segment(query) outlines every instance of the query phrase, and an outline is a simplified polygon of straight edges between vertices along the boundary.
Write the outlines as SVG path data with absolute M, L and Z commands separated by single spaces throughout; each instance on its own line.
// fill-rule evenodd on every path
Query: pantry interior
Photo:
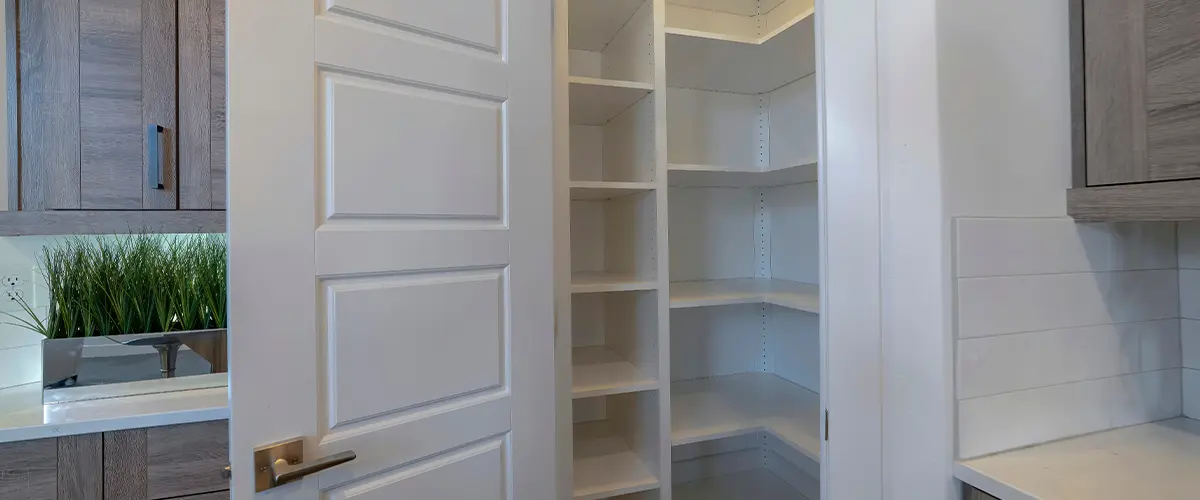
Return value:
M 818 157 L 818 128 L 813 1 L 807 0 L 557 0 L 556 83 L 567 102 L 556 111 L 557 263 L 565 281 L 557 306 L 559 343 L 569 331 L 570 365 L 559 362 L 560 391 L 572 402 L 560 406 L 570 427 L 572 499 L 819 499 L 822 438 Z

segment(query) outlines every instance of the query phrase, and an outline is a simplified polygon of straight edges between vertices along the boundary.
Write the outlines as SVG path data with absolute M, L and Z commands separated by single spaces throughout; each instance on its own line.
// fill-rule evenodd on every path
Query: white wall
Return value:
M 947 211 L 953 225 L 958 458 L 967 458 L 1075 435 L 1176 416 L 1181 413 L 1179 311 L 1179 281 L 1174 224 L 1077 224 L 1066 216 L 1065 191 L 1070 185 L 1071 168 L 1067 2 L 1016 0 L 1009 2 L 938 2 L 941 145 L 945 171 Z
M 6 300 L 0 300 L 0 388 L 40 381 L 41 361 L 40 349 L 41 335 L 15 325 L 16 320 L 2 313 L 23 314 L 17 305 Z M 35 270 L 37 257 L 45 243 L 53 241 L 54 237 L 0 237 L 0 276 L 17 275 L 23 276 L 26 282 L 22 287 L 26 294 L 26 300 L 40 311 L 45 307 L 45 289 L 39 274 Z

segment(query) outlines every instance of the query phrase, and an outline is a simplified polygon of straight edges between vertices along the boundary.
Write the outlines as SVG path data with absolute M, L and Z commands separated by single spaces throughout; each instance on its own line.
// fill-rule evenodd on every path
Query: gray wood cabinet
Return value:
M 1069 212 L 1077 218 L 1092 220 L 1189 220 L 1200 216 L 1200 119 L 1200 47 L 1193 42 L 1200 37 L 1200 2 L 1188 0 L 1071 0 L 1075 188 L 1068 193 Z
M 17 61 L 9 69 L 9 97 L 16 130 L 10 131 L 10 142 L 17 142 L 14 168 L 19 190 L 9 209 L 29 210 L 224 210 L 224 0 L 6 0 L 10 17 L 17 20 L 10 27 L 10 59 Z
M 228 461 L 228 426 L 226 420 L 200 423 L 127 430 L 0 444 L 0 498 L 30 500 L 166 500 L 184 497 L 200 500 L 228 500 L 228 481 L 220 476 Z

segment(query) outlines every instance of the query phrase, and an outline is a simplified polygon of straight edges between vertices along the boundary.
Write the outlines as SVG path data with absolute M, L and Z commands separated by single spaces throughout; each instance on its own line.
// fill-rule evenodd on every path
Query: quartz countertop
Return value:
M 153 394 L 43 405 L 40 383 L 32 383 L 0 390 L 0 443 L 99 432 L 217 420 L 229 419 L 228 390 L 224 387 L 164 392 Z M 187 379 L 163 379 L 164 391 L 171 391 L 172 385 Z
M 955 467 L 955 477 L 1002 500 L 1108 500 L 1197 498 L 1200 487 L 1200 421 L 1184 418 L 1176 418 L 1081 436 L 958 462 Z

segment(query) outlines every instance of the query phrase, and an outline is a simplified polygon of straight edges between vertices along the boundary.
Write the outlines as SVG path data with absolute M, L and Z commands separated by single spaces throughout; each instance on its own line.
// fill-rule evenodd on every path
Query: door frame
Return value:
M 817 0 L 818 91 L 821 113 L 822 221 L 822 397 L 832 421 L 822 467 L 822 495 L 827 500 L 858 499 L 957 499 L 952 471 L 955 441 L 953 312 L 950 220 L 945 209 L 941 156 L 938 83 L 937 0 Z M 828 391 L 830 381 L 837 381 L 836 390 Z

